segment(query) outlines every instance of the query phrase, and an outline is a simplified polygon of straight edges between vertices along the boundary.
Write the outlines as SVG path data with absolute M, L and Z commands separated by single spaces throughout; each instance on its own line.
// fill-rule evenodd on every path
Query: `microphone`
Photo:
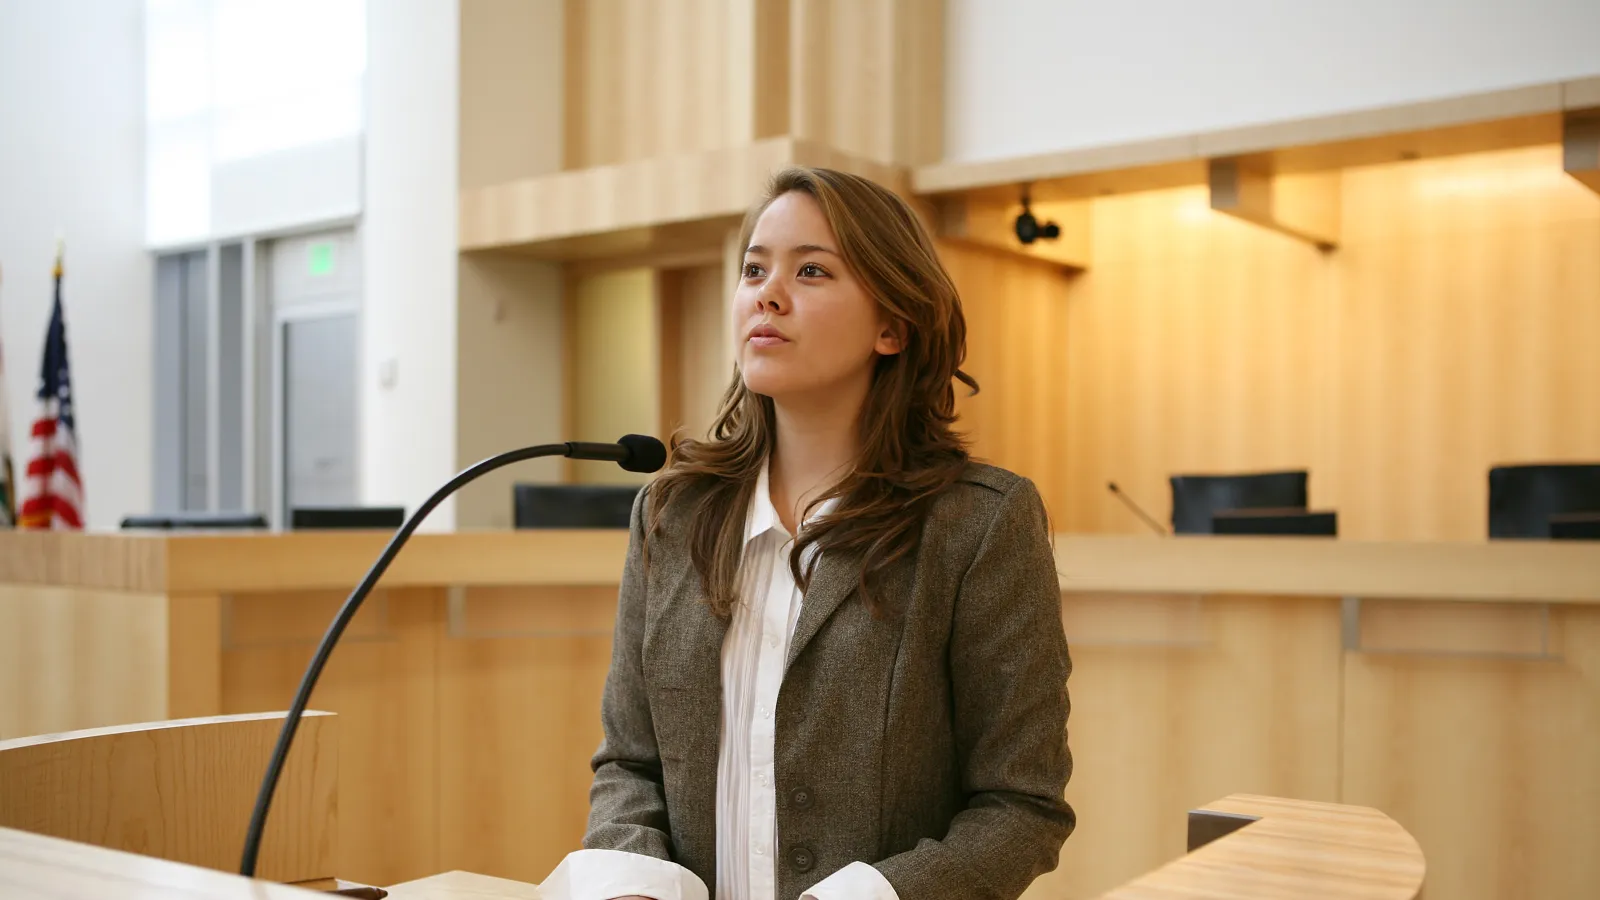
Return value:
M 1152 517 L 1146 513 L 1143 509 L 1120 489 L 1116 482 L 1111 481 L 1106 484 L 1110 492 L 1114 495 L 1156 533 L 1164 536 L 1168 534 L 1168 530 Z
M 247 833 L 239 874 L 254 877 L 268 810 L 299 723 L 321 673 L 341 635 L 371 590 L 423 519 L 447 497 L 482 475 L 516 462 L 543 457 L 555 457 L 616 462 L 628 472 L 655 473 L 666 463 L 667 451 L 661 441 L 644 435 L 626 435 L 613 444 L 570 442 L 533 446 L 514 450 L 485 459 L 459 473 L 432 494 L 400 527 L 368 572 L 336 614 L 306 670 L 287 715 L 260 788 Z

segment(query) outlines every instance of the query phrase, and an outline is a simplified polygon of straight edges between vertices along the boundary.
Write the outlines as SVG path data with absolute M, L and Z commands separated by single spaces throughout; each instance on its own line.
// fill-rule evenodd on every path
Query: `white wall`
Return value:
M 363 302 L 362 427 L 362 499 L 365 504 L 397 503 L 413 512 L 433 489 L 456 472 L 456 380 L 458 12 L 457 0 L 383 0 L 368 5 L 368 66 L 364 208 L 361 237 L 366 279 Z M 431 515 L 424 528 L 446 531 L 454 526 L 454 503 L 448 501 Z
M 65 309 L 89 528 L 114 528 L 125 513 L 148 511 L 152 500 L 152 270 L 144 249 L 143 10 L 142 0 L 53 0 L 0 3 L 0 320 L 14 461 L 20 479 L 29 451 L 27 432 L 35 413 L 40 360 L 51 300 L 51 265 L 58 228 L 66 239 Z
M 1595 0 L 1305 0 L 1137 0 L 947 0 L 946 155 L 949 160 L 977 160 L 1116 143 L 1388 105 L 1600 74 L 1600 3 Z

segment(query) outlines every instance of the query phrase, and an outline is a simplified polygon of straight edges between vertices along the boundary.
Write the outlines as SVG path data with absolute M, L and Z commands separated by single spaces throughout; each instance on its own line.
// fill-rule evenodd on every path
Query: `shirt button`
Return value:
M 768 646 L 772 648 L 776 648 L 778 644 L 778 638 L 770 634 L 767 639 Z
M 763 719 L 771 719 L 771 710 L 763 706 L 761 713 Z
M 763 846 L 757 845 L 754 851 L 757 856 L 765 856 L 765 850 Z
M 763 704 L 758 706 L 757 711 L 759 716 L 764 719 L 768 717 L 768 711 L 767 707 Z

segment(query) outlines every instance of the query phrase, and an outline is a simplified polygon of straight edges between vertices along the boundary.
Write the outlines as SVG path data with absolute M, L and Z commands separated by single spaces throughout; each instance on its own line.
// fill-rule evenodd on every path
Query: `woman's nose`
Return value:
M 761 288 L 756 298 L 759 308 L 764 311 L 782 314 L 788 310 L 788 299 L 783 287 L 773 279 L 769 279 Z

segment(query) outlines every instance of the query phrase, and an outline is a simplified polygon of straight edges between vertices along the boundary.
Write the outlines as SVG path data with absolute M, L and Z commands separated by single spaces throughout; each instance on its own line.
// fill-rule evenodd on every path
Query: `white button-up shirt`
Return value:
M 717 845 L 716 900 L 790 900 L 776 897 L 776 869 L 780 863 L 775 778 L 775 713 L 792 635 L 804 600 L 788 566 L 793 537 L 787 532 L 770 499 L 769 474 L 764 467 L 747 511 L 740 597 L 721 650 L 722 699 L 717 788 Z M 635 894 L 662 900 L 708 900 L 708 892 L 700 880 L 681 866 L 646 856 L 607 850 L 585 850 L 570 854 L 543 885 L 545 900 L 603 900 Z M 899 900 L 886 878 L 866 862 L 854 862 L 814 885 L 799 900 Z M 827 514 L 834 501 L 819 506 L 815 515 Z

